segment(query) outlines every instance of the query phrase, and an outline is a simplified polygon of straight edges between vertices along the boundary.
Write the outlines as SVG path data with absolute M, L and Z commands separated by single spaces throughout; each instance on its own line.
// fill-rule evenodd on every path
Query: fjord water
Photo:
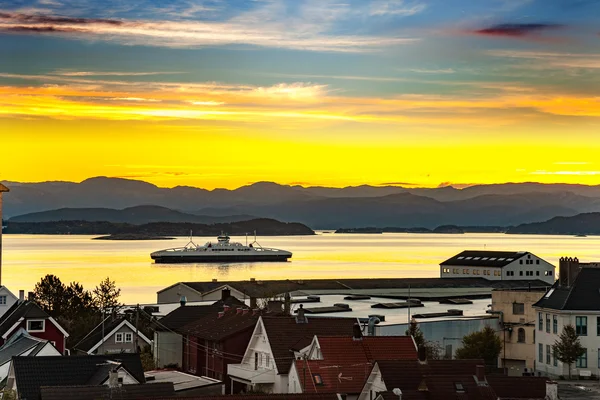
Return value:
M 575 256 L 584 261 L 600 261 L 600 237 L 485 234 L 344 234 L 320 233 L 314 236 L 278 236 L 258 238 L 260 245 L 293 251 L 292 261 L 281 263 L 206 264 L 154 264 L 150 257 L 152 251 L 185 245 L 189 238 L 161 241 L 115 241 L 91 240 L 93 236 L 27 235 L 4 235 L 2 283 L 16 293 L 21 289 L 28 291 L 46 274 L 55 274 L 64 282 L 78 281 L 90 290 L 108 275 L 122 290 L 122 301 L 128 303 L 150 303 L 156 301 L 156 291 L 179 281 L 234 280 L 249 279 L 298 279 L 321 278 L 439 277 L 439 263 L 463 250 L 484 250 L 530 251 L 556 265 L 561 256 Z M 216 238 L 196 237 L 193 241 L 199 245 Z M 232 237 L 232 241 L 246 242 L 244 237 Z

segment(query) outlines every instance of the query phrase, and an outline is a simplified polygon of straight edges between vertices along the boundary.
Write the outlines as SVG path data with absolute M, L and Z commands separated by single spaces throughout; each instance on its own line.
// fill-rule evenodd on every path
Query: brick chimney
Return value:
M 425 346 L 419 346 L 418 351 L 418 358 L 419 362 L 423 364 L 427 363 L 427 351 Z
M 486 380 L 485 375 L 485 366 L 483 365 L 477 365 L 476 368 L 476 376 L 478 384 L 481 383 L 485 383 Z
M 226 288 L 224 288 L 221 293 L 222 293 L 221 298 L 221 300 L 225 300 L 231 297 L 231 293 L 230 289 Z
M 565 287 L 570 287 L 574 282 L 581 268 L 579 261 L 577 257 L 573 258 L 569 257 L 561 257 L 559 261 L 559 282 L 560 286 Z
M 296 319 L 296 323 L 306 323 L 308 322 L 305 316 L 305 311 L 302 304 L 300 304 L 297 314 Z
M 360 325 L 357 323 L 356 322 L 353 326 L 353 340 L 356 341 L 361 341 L 363 338 L 362 331 Z

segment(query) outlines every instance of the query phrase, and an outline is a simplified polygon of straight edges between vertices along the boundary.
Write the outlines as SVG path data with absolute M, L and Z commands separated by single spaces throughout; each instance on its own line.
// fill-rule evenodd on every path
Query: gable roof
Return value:
M 29 355 L 36 355 L 49 341 L 30 336 L 25 330 L 21 328 L 18 333 L 12 336 L 0 349 L 0 366 L 10 361 L 13 356 L 18 356 L 29 350 L 33 349 Z
M 485 365 L 483 360 L 428 360 L 425 364 L 418 361 L 394 360 L 378 360 L 377 365 L 387 388 L 399 388 L 402 390 L 418 390 L 420 384 L 426 375 L 475 375 L 477 365 Z
M 245 330 L 249 330 L 254 328 L 259 317 L 259 314 L 256 314 L 251 310 L 244 306 L 245 312 L 238 313 L 237 307 L 230 307 L 228 311 L 224 312 L 222 316 L 219 316 L 219 312 L 222 308 L 213 308 L 213 312 L 206 315 L 202 318 L 179 329 L 180 332 L 203 339 L 213 341 L 220 341 Z
M 352 336 L 354 324 L 358 322 L 356 318 L 347 318 L 319 317 L 313 318 L 307 317 L 307 323 L 297 323 L 295 317 L 278 317 L 262 316 L 262 320 L 271 348 L 276 366 L 279 374 L 287 374 L 295 356 L 289 350 L 303 338 L 309 338 L 311 341 L 313 336 L 332 335 L 339 335 Z
M 18 301 L 13 305 L 0 317 L 0 336 L 3 336 L 13 328 L 16 323 L 22 318 L 27 319 L 48 319 L 50 316 L 39 307 L 36 303 L 29 301 Z
M 67 386 L 88 385 L 90 380 L 95 377 L 98 371 L 105 364 L 112 361 L 121 364 L 140 384 L 145 382 L 144 374 L 139 354 L 100 355 L 70 356 L 57 357 L 51 356 L 29 357 L 13 357 L 12 363 L 20 398 L 38 399 L 40 395 L 40 387 L 45 386 Z
M 218 312 L 222 310 L 224 303 L 232 307 L 245 306 L 245 303 L 242 302 L 234 297 L 228 297 L 227 299 L 218 301 L 210 305 L 194 306 L 180 306 L 159 320 L 160 324 L 157 328 L 157 330 L 171 330 L 176 331 L 185 326 L 196 322 L 210 314 L 216 315 Z
M 103 333 L 104 331 L 104 339 L 109 338 L 126 325 L 131 331 L 135 332 L 136 328 L 123 316 L 113 320 L 111 315 L 104 320 L 104 327 L 102 323 L 97 326 L 77 344 L 73 348 L 87 352 L 93 351 L 102 344 Z M 139 337 L 149 345 L 153 342 L 145 336 L 142 332 L 138 330 Z
M 174 388 L 173 383 L 166 382 L 151 384 L 132 384 L 124 385 L 115 388 L 111 388 L 105 385 L 99 386 L 63 386 L 57 387 L 47 386 L 41 387 L 40 393 L 41 395 L 41 400 L 79 400 L 83 399 L 106 400 L 138 400 L 170 396 L 174 396 Z
M 362 352 L 357 352 L 357 354 L 348 356 L 343 363 L 338 363 L 334 361 L 320 360 L 294 360 L 300 383 L 304 393 L 338 393 L 355 394 L 360 393 L 370 373 L 371 365 Z
M 483 251 L 466 250 L 442 262 L 440 265 L 447 266 L 478 266 L 503 267 L 531 253 L 527 252 Z
M 549 379 L 545 377 L 512 377 L 501 375 L 490 375 L 485 377 L 492 388 L 493 388 L 499 398 L 504 399 L 545 399 L 546 393 L 546 383 Z
M 532 306 L 535 307 L 562 310 L 600 311 L 600 291 L 597 289 L 600 288 L 600 268 L 588 268 L 584 267 L 580 271 L 573 284 L 569 287 L 559 285 L 559 281 L 556 281 L 549 291 L 537 302 Z
M 10 190 L 5 186 L 1 183 L 0 184 L 0 193 L 3 192 L 9 192 Z

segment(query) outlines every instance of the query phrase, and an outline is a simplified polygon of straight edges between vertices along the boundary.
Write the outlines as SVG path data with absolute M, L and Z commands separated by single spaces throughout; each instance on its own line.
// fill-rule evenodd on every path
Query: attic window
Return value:
M 30 332 L 44 332 L 45 330 L 45 320 L 41 319 L 43 320 L 28 320 L 27 323 L 27 331 Z
M 318 386 L 322 386 L 324 385 L 322 379 L 321 375 L 319 374 L 313 374 L 313 378 L 314 384 Z
M 454 385 L 457 392 L 465 392 L 465 390 L 463 384 L 459 382 L 455 382 Z

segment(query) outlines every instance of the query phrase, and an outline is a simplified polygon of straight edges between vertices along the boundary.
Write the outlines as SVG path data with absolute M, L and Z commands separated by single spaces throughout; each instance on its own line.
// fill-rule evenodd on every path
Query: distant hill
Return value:
M 536 234 L 559 235 L 600 235 L 600 212 L 584 213 L 569 217 L 558 217 L 552 218 L 544 222 L 522 224 L 512 228 L 507 231 L 508 234 Z
M 102 221 L 116 223 L 141 224 L 156 222 L 183 222 L 209 224 L 242 221 L 254 219 L 258 217 L 247 215 L 239 215 L 216 217 L 184 213 L 164 207 L 156 206 L 137 206 L 127 208 L 120 210 L 105 208 L 64 208 L 56 210 L 45 211 L 21 215 L 10 218 L 10 222 L 39 222 L 62 221 L 72 221 L 76 220 L 87 221 Z
M 571 216 L 588 212 L 600 212 L 600 186 L 528 183 L 512 183 L 472 186 L 460 190 L 452 187 L 420 188 L 396 186 L 360 186 L 340 188 L 291 186 L 265 182 L 259 182 L 232 190 L 222 189 L 208 190 L 186 186 L 162 188 L 146 182 L 118 178 L 94 177 L 80 183 L 64 182 L 22 183 L 14 182 L 2 182 L 12 190 L 4 196 L 4 217 L 22 221 L 62 219 L 103 220 L 118 222 L 139 223 L 163 220 L 174 222 L 188 221 L 202 223 L 222 222 L 243 217 L 257 216 L 284 221 L 297 221 L 316 229 L 334 229 L 348 227 L 400 228 L 419 227 L 431 229 L 441 225 L 474 226 L 511 226 L 544 220 L 557 216 Z M 24 215 L 52 210 L 50 214 Z M 82 213 L 71 209 L 83 209 Z
M 271 219 L 253 219 L 253 220 L 228 223 L 207 224 L 185 223 L 167 223 L 163 222 L 138 225 L 119 223 L 83 221 L 28 222 L 15 222 L 9 221 L 5 233 L 10 234 L 62 234 L 117 235 L 131 234 L 151 236 L 188 236 L 192 230 L 194 236 L 216 236 L 224 232 L 230 235 L 239 235 L 252 234 L 255 230 L 259 236 L 286 235 L 314 235 L 314 231 L 302 224 L 281 222 Z

